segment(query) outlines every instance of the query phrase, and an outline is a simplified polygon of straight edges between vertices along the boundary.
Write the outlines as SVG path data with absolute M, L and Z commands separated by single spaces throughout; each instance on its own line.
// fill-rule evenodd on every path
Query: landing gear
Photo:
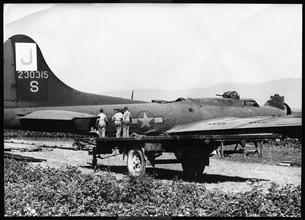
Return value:
M 182 167 L 185 174 L 189 177 L 199 177 L 203 172 L 205 168 L 205 161 L 201 158 L 182 158 Z
M 200 176 L 203 172 L 205 168 L 205 166 L 209 165 L 209 156 L 214 149 L 214 148 L 210 147 L 210 149 L 206 149 L 206 151 L 202 151 L 202 148 L 198 147 L 192 147 L 194 148 L 186 147 L 178 147 L 176 152 L 175 153 L 176 158 L 181 161 L 183 171 L 186 176 L 192 178 L 196 178 Z
M 133 176 L 137 177 L 141 177 L 144 175 L 146 168 L 146 163 L 143 151 L 141 148 L 133 148 L 128 151 L 127 160 L 127 166 L 129 173 Z

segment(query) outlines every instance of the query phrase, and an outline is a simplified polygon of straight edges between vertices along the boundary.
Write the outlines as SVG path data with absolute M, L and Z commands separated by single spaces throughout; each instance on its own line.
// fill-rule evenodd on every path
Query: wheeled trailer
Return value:
M 242 153 L 247 152 L 243 149 L 236 150 L 239 143 L 244 149 L 246 142 L 253 142 L 256 147 L 256 151 L 260 157 L 262 152 L 263 143 L 271 139 L 281 138 L 281 135 L 277 134 L 239 134 L 237 135 L 182 135 L 144 136 L 136 135 L 126 138 L 116 138 L 114 137 L 96 138 L 96 145 L 88 153 L 93 156 L 92 163 L 94 170 L 96 170 L 97 164 L 97 155 L 104 154 L 112 154 L 114 150 L 118 150 L 120 154 L 123 154 L 123 160 L 126 155 L 127 157 L 127 166 L 129 173 L 133 176 L 142 176 L 145 172 L 146 166 L 146 162 L 148 159 L 154 168 L 155 164 L 176 163 L 181 163 L 184 173 L 189 176 L 195 177 L 201 174 L 204 170 L 205 166 L 209 165 L 209 159 L 213 151 L 216 150 L 219 152 L 219 156 L 223 158 L 225 154 Z M 166 152 L 170 152 L 175 153 L 176 159 L 157 160 L 156 158 Z M 236 144 L 235 150 L 225 150 L 224 145 Z

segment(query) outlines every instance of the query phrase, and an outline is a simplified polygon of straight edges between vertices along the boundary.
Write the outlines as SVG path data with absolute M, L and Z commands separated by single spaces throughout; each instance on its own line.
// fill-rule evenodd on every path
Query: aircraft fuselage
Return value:
M 199 121 L 225 117 L 240 118 L 259 116 L 264 116 L 277 117 L 285 115 L 285 112 L 276 108 L 256 106 L 248 106 L 244 104 L 242 100 L 235 100 L 219 98 L 208 98 L 204 99 L 189 99 L 177 102 L 161 104 L 157 103 L 122 104 L 116 105 L 97 105 L 75 106 L 34 107 L 28 108 L 4 108 L 4 128 L 24 129 L 22 124 L 20 123 L 18 115 L 24 115 L 30 112 L 41 110 L 61 110 L 86 113 L 96 115 L 99 113 L 99 109 L 103 108 L 108 119 L 109 125 L 107 128 L 107 133 L 110 134 L 115 131 L 115 127 L 112 125 L 111 120 L 112 116 L 120 109 L 127 107 L 131 113 L 133 118 L 130 129 L 131 134 L 133 132 L 141 134 L 161 134 L 176 126 L 183 125 Z M 33 130 L 42 130 L 38 126 L 37 128 L 33 128 Z M 69 128 L 65 129 L 62 130 L 70 133 Z M 39 124 L 44 123 L 42 119 Z

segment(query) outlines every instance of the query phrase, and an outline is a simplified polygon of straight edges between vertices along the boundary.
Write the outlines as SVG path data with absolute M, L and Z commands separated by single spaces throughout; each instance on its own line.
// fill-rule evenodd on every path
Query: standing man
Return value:
M 123 116 L 122 110 L 118 109 L 116 114 L 112 117 L 112 121 L 113 121 L 116 128 L 116 135 L 117 139 L 119 137 L 121 137 L 122 126 Z
M 130 112 L 129 112 L 127 107 L 124 107 L 123 122 L 123 137 L 129 137 L 129 128 L 132 121 L 132 116 Z
M 97 125 L 98 130 L 99 138 L 105 137 L 106 127 L 107 125 L 108 127 L 108 122 L 107 117 L 103 112 L 103 108 L 100 109 L 100 114 L 98 114 L 99 118 L 98 118 L 96 123 Z

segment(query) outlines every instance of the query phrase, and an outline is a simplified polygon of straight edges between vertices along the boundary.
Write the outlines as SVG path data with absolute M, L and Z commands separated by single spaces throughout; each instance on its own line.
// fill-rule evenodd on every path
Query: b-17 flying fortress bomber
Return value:
M 174 101 L 154 100 L 150 103 L 141 101 L 93 94 L 78 91 L 68 86 L 58 79 L 46 63 L 36 42 L 26 35 L 15 35 L 8 39 L 4 45 L 4 128 L 43 131 L 55 131 L 84 134 L 90 134 L 91 129 L 95 124 L 99 110 L 102 106 L 109 122 L 117 109 L 127 107 L 133 116 L 129 131 L 140 136 L 119 139 L 110 137 L 115 131 L 114 125 L 109 124 L 106 131 L 107 138 L 98 138 L 96 148 L 93 153 L 94 157 L 92 164 L 96 164 L 96 154 L 103 153 L 111 153 L 111 149 L 118 147 L 120 151 L 128 156 L 128 169 L 134 176 L 141 176 L 145 171 L 145 155 L 152 165 L 156 163 L 155 158 L 164 152 L 174 152 L 177 157 L 177 161 L 182 163 L 183 169 L 191 175 L 197 175 L 203 172 L 204 166 L 208 164 L 210 154 L 221 144 L 231 143 L 239 143 L 251 136 L 249 140 L 258 141 L 265 140 L 267 136 L 261 139 L 257 136 L 264 134 L 277 135 L 301 138 L 302 118 L 291 115 L 287 104 L 287 112 L 268 106 L 259 106 L 254 99 L 240 98 L 239 95 L 229 96 L 225 92 L 222 97 L 208 98 L 180 98 Z

